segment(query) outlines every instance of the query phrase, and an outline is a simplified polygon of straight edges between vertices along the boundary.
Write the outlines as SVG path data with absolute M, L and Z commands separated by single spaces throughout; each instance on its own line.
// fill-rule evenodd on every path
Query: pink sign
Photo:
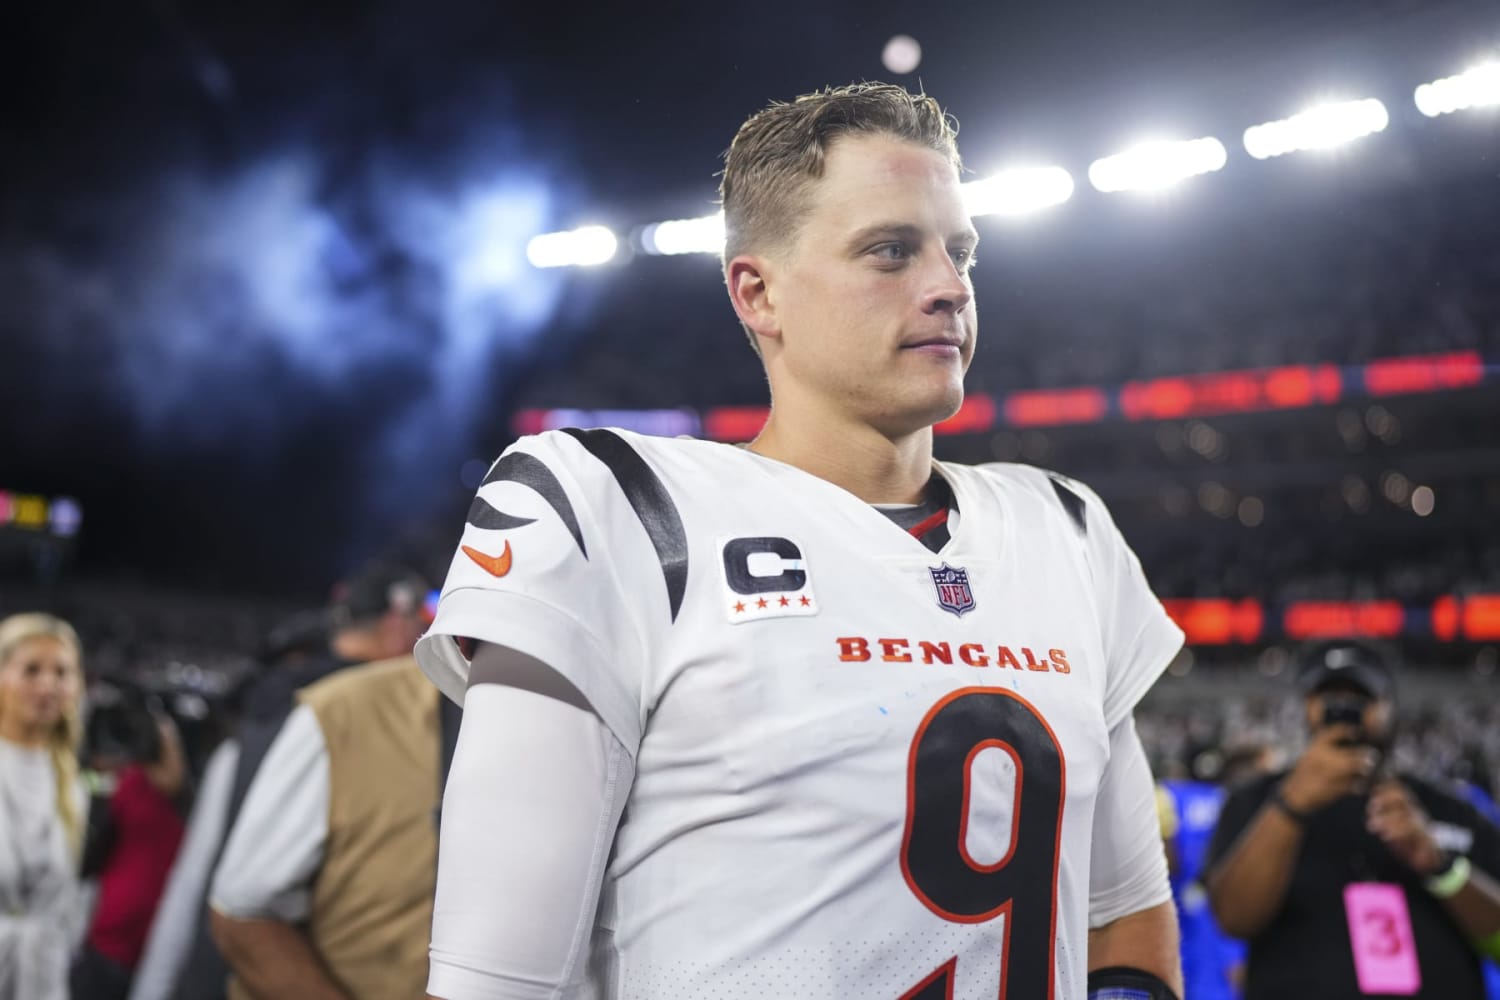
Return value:
M 1414 995 L 1421 989 L 1421 979 L 1410 915 L 1405 896 L 1400 886 L 1383 883 L 1351 883 L 1344 888 L 1344 895 L 1354 961 L 1359 988 L 1365 994 L 1407 996 Z

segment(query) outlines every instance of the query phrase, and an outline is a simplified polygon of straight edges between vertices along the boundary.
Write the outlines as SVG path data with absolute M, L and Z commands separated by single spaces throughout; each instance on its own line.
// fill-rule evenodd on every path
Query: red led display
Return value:
M 1120 392 L 1120 407 L 1123 415 L 1130 420 L 1170 419 L 1302 407 L 1337 402 L 1342 394 L 1342 378 L 1337 368 L 1331 365 L 1317 366 L 1291 366 L 1271 369 L 1227 372 L 1165 378 L 1124 384 Z
M 1188 645 L 1217 645 L 1254 643 L 1262 636 L 1264 615 L 1260 602 L 1254 600 L 1202 599 L 1175 599 L 1162 601 L 1170 617 L 1183 629 Z
M 1283 629 L 1287 637 L 1295 639 L 1350 638 L 1395 638 L 1402 634 L 1405 624 L 1405 610 L 1398 601 L 1339 602 L 1335 601 L 1300 601 L 1288 605 L 1284 614 Z
M 1007 396 L 1003 407 L 1005 422 L 1013 427 L 1059 426 L 1100 422 L 1108 414 L 1109 400 L 1104 390 L 1096 387 L 1081 387 L 1072 389 L 1021 391 Z
M 1442 355 L 1386 359 L 1372 362 L 1364 367 L 1364 381 L 1367 393 L 1377 396 L 1425 392 L 1468 387 L 1479 384 L 1484 379 L 1484 363 L 1478 352 L 1468 351 Z
M 704 435 L 711 440 L 738 443 L 752 440 L 759 434 L 769 416 L 769 407 L 719 407 L 708 411 L 703 418 Z

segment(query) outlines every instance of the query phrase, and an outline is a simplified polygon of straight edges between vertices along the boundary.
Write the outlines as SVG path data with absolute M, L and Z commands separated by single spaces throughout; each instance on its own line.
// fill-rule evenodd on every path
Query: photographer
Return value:
M 1331 1000 L 1377 995 L 1414 996 L 1439 1000 L 1483 1000 L 1478 948 L 1500 934 L 1500 830 L 1446 790 L 1411 776 L 1393 774 L 1385 765 L 1392 734 L 1392 674 L 1375 652 L 1357 644 L 1324 647 L 1308 658 L 1302 677 L 1311 743 L 1289 771 L 1267 776 L 1235 792 L 1225 804 L 1209 853 L 1208 889 L 1215 914 L 1225 931 L 1250 941 L 1245 1000 L 1310 996 Z
M 178 806 L 187 783 L 187 766 L 178 729 L 159 699 L 122 683 L 105 687 L 96 695 L 103 702 L 90 718 L 86 741 L 90 765 L 114 786 L 106 802 L 93 809 L 85 865 L 86 873 L 98 874 L 98 898 L 83 952 L 72 970 L 72 996 L 92 1000 L 124 1000 L 185 827 Z

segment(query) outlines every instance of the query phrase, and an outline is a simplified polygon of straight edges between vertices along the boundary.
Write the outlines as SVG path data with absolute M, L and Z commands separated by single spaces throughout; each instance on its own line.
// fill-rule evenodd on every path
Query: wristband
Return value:
M 1272 794 L 1271 801 L 1281 812 L 1300 826 L 1305 826 L 1313 815 L 1313 811 L 1301 811 L 1293 808 L 1286 800 L 1279 785 Z
M 1128 967 L 1116 966 L 1089 972 L 1087 982 L 1087 1000 L 1179 1000 L 1168 984 L 1156 976 L 1143 970 Z
M 1467 857 L 1460 855 L 1454 857 L 1445 870 L 1424 879 L 1424 886 L 1431 895 L 1439 899 L 1448 899 L 1456 895 L 1468 883 L 1472 869 L 1471 863 Z
M 1475 942 L 1475 946 L 1483 956 L 1494 962 L 1500 962 L 1500 931 L 1489 937 Z

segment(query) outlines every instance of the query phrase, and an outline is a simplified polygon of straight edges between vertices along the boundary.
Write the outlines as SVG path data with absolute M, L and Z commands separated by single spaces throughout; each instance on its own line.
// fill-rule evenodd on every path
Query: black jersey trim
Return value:
M 935 472 L 929 479 L 929 491 L 932 499 L 950 515 L 917 539 L 936 555 L 951 541 L 951 529 L 949 521 L 953 512 L 958 511 L 958 503 L 956 493 L 945 477 Z
M 1082 497 L 1065 485 L 1057 478 L 1049 474 L 1048 479 L 1059 500 L 1081 535 L 1087 535 L 1086 505 Z
M 513 516 L 498 510 L 481 498 L 477 496 L 471 505 L 467 517 L 467 523 L 485 530 L 507 530 L 521 527 L 534 523 L 536 519 Z
M 481 486 L 503 481 L 515 482 L 534 490 L 552 507 L 572 535 L 585 559 L 588 557 L 580 525 L 572 506 L 558 479 L 542 461 L 524 452 L 512 452 L 501 457 L 486 477 Z M 476 510 L 471 505 L 468 521 L 480 527 L 489 527 L 475 520 Z M 489 508 L 499 518 L 513 517 Z M 520 524 L 505 525 L 514 528 Z M 514 518 L 518 522 L 524 519 Z
M 671 617 L 675 621 L 685 595 L 688 571 L 688 547 L 685 532 L 676 506 L 664 485 L 646 462 L 624 439 L 607 430 L 582 430 L 569 428 L 562 431 L 577 440 L 610 470 L 645 530 L 658 557 L 667 588 Z

